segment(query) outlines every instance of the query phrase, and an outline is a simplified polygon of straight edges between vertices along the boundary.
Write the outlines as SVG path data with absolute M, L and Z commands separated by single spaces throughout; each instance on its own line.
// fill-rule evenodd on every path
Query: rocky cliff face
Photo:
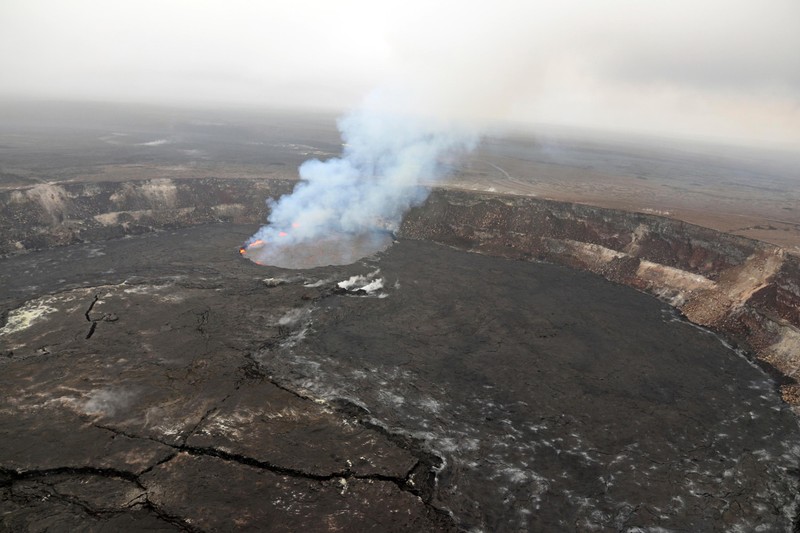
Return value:
M 711 328 L 751 353 L 779 375 L 783 397 L 800 413 L 800 387 L 796 379 L 800 370 L 800 260 L 776 246 L 661 217 L 515 196 L 435 190 L 426 203 L 408 213 L 400 230 L 403 237 L 429 240 L 485 254 L 512 259 L 543 260 L 592 271 L 612 281 L 634 287 L 668 301 L 694 323 Z M 290 192 L 295 182 L 289 180 L 209 179 L 161 179 L 133 182 L 42 184 L 28 188 L 0 192 L 0 255 L 79 242 L 102 240 L 163 229 L 220 221 L 257 224 L 266 220 L 267 208 L 263 199 Z
M 289 180 L 221 179 L 208 178 L 204 179 L 159 179 L 124 182 L 41 184 L 23 189 L 0 191 L 0 255 L 21 251 L 46 248 L 79 242 L 96 241 L 150 232 L 155 230 L 222 221 L 243 223 L 264 221 L 268 210 L 263 199 L 289 193 L 296 182 Z
M 772 369 L 779 378 L 783 398 L 800 413 L 800 387 L 796 381 L 800 363 L 800 260 L 776 246 L 660 217 L 522 197 L 435 190 L 424 206 L 411 210 L 404 221 L 400 235 L 410 238 L 430 240 L 468 250 L 511 259 L 544 260 L 594 272 L 610 280 L 643 290 L 669 302 L 691 321 L 719 332 Z

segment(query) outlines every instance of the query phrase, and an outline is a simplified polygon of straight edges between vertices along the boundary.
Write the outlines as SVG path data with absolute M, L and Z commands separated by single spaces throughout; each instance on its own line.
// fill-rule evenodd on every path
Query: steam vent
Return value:
M 8 161 L 0 197 L 0 529 L 6 531 L 615 531 L 796 531 L 800 490 L 800 392 L 795 376 L 800 360 L 800 265 L 788 231 L 775 230 L 768 239 L 724 229 L 710 211 L 672 206 L 622 205 L 628 181 L 607 182 L 613 200 L 599 198 L 600 186 L 582 190 L 591 206 L 573 202 L 579 182 L 522 180 L 521 145 L 489 140 L 449 181 L 440 183 L 373 247 L 311 269 L 255 263 L 244 245 L 270 214 L 264 199 L 285 196 L 298 184 L 293 170 L 312 151 L 336 153 L 335 141 L 292 144 L 261 142 L 257 158 L 236 142 L 200 145 L 210 126 L 194 126 L 157 145 L 160 134 L 133 139 L 87 134 L 97 151 L 71 160 L 78 147 L 31 155 L 8 139 L 2 148 Z M 361 237 L 339 235 L 296 252 L 304 257 L 343 252 Z M 130 142 L 124 159 L 113 143 Z

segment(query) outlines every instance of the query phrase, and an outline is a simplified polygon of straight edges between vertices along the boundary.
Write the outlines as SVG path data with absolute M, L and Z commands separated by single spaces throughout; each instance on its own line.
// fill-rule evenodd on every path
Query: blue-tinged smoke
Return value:
M 268 202 L 271 211 L 268 221 L 249 241 L 263 240 L 267 246 L 281 247 L 328 237 L 333 233 L 359 234 L 381 229 L 396 229 L 405 211 L 425 200 L 428 191 L 420 184 L 441 178 L 455 155 L 473 149 L 477 141 L 477 135 L 459 128 L 447 121 L 383 110 L 368 101 L 364 106 L 339 120 L 338 125 L 344 145 L 341 156 L 323 161 L 315 159 L 306 161 L 299 167 L 300 181 L 292 193 Z

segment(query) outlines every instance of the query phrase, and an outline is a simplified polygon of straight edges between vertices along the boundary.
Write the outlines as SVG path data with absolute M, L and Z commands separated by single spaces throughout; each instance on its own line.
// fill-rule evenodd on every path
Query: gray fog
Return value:
M 306 0 L 288 2 L 204 1 L 3 0 L 0 4 L 0 97 L 7 99 L 48 99 L 319 110 L 343 112 L 358 106 L 369 95 L 380 94 L 405 112 L 473 123 L 549 124 L 729 141 L 800 148 L 800 3 L 795 0 L 709 0 L 658 2 L 568 0 L 550 1 L 388 1 L 346 0 L 334 2 Z

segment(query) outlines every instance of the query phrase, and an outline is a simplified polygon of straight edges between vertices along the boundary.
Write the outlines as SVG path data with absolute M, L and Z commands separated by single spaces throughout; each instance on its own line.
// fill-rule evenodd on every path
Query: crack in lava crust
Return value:
M 387 249 L 394 240 L 391 231 L 376 230 L 357 234 L 340 232 L 315 239 L 295 242 L 289 236 L 284 243 L 280 241 L 270 242 L 256 241 L 246 245 L 240 249 L 241 255 L 257 264 L 290 269 L 305 269 L 323 266 L 351 264 L 362 258 Z

